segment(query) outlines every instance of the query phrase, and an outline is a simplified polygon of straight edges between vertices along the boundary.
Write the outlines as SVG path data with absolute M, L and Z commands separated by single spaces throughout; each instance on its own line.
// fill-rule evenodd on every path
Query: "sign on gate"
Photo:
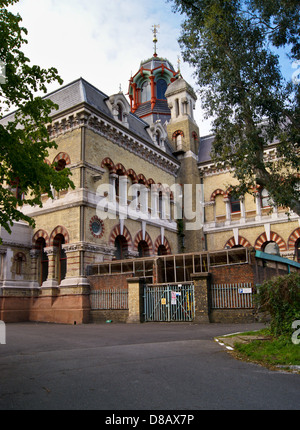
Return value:
M 0 321 L 0 345 L 5 345 L 6 343 L 6 326 L 4 322 L 2 321 Z
M 194 295 L 194 283 L 181 283 L 179 284 L 170 284 L 148 285 L 144 286 L 144 305 L 145 321 L 169 322 L 174 321 L 182 322 L 187 321 L 193 321 L 195 316 Z

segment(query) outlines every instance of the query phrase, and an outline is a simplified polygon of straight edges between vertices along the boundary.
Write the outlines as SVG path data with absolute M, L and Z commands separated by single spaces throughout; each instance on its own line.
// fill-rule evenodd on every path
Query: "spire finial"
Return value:
M 177 58 L 179 59 L 177 60 L 178 66 L 178 72 L 180 76 L 181 74 L 181 69 L 180 71 L 181 64 L 181 60 L 179 54 Z
M 157 44 L 157 40 L 158 42 L 157 38 L 158 30 L 160 27 L 160 25 L 154 25 L 152 26 L 152 30 L 154 37 L 153 36 L 154 50 L 154 57 L 157 57 L 157 49 L 156 51 Z

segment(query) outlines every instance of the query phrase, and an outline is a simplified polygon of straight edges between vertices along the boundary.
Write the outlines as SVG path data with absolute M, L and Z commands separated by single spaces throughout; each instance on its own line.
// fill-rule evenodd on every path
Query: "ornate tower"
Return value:
M 141 62 L 139 70 L 129 81 L 129 96 L 132 112 L 150 124 L 154 124 L 157 120 L 161 120 L 162 124 L 170 120 L 171 114 L 165 95 L 168 85 L 176 80 L 179 76 L 179 72 L 176 72 L 173 66 L 167 59 L 158 57 L 156 50 L 157 38 L 157 30 L 159 26 L 153 26 L 154 40 L 154 52 L 153 57 Z
M 201 201 L 202 203 L 201 183 L 198 168 L 199 130 L 193 116 L 193 112 L 197 98 L 193 89 L 181 76 L 179 64 L 177 73 L 168 59 L 158 57 L 156 50 L 158 26 L 154 26 L 154 52 L 153 57 L 142 62 L 138 71 L 129 81 L 129 95 L 131 112 L 141 118 L 149 124 L 149 131 L 155 144 L 165 151 L 167 140 L 168 151 L 180 161 L 181 165 L 176 182 L 184 186 L 185 198 L 184 219 L 178 222 L 179 230 L 181 234 L 179 241 L 179 248 L 186 252 L 195 252 L 203 250 L 202 210 Z M 189 207 L 189 214 L 185 211 Z M 191 218 L 194 212 L 195 217 Z
M 191 86 L 179 75 L 178 79 L 170 84 L 165 94 L 171 113 L 171 117 L 167 126 L 168 138 L 172 145 L 174 155 L 180 160 L 181 164 L 177 180 L 183 186 L 184 198 L 184 216 L 182 221 L 182 225 L 184 237 L 182 241 L 181 246 L 185 252 L 196 252 L 204 250 L 203 229 L 203 213 L 202 209 L 203 193 L 198 167 L 199 133 L 199 129 L 193 117 L 193 112 L 197 98 L 195 93 Z

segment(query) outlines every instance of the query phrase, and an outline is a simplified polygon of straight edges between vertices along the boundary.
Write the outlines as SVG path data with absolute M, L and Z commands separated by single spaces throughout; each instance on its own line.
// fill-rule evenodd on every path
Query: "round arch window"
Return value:
M 93 236 L 97 238 L 101 238 L 103 236 L 104 232 L 104 224 L 102 220 L 101 220 L 96 216 L 92 218 L 90 222 L 90 230 Z

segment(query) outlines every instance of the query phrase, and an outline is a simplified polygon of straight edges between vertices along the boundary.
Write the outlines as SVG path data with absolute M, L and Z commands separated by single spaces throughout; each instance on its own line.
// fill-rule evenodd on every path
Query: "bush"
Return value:
M 258 304 L 260 311 L 266 312 L 271 316 L 270 326 L 271 334 L 276 337 L 283 336 L 291 336 L 293 331 L 292 326 L 293 321 L 300 320 L 300 274 L 296 272 L 288 275 L 277 277 L 263 283 L 259 288 L 259 292 L 257 296 Z

